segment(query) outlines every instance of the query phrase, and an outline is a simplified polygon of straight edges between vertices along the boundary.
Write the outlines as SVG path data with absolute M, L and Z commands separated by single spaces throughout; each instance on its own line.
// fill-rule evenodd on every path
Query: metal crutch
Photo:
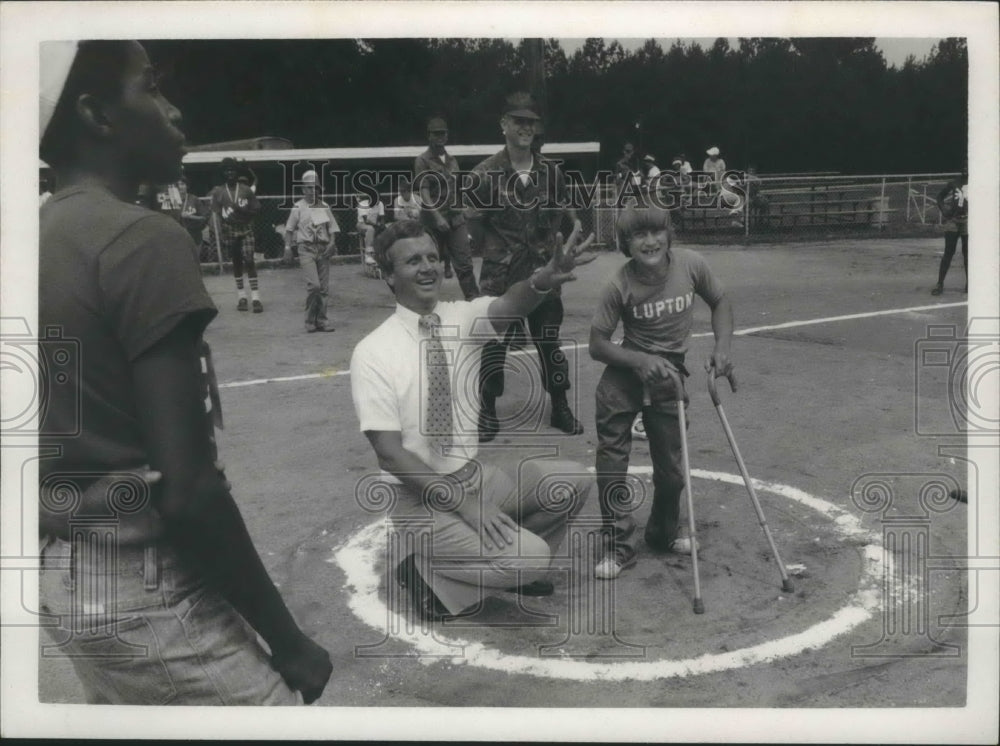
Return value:
M 715 380 L 715 369 L 711 368 L 708 373 L 708 386 L 711 399 L 717 411 L 727 438 L 737 462 L 741 474 L 757 515 L 761 527 L 776 561 L 782 580 L 782 591 L 789 593 L 795 591 L 772 536 L 751 480 L 722 407 Z M 731 373 L 727 376 L 731 389 L 735 389 L 733 377 Z
M 698 560 L 695 522 L 693 508 L 693 498 L 687 439 L 687 430 L 684 400 L 684 390 L 680 373 L 671 367 L 669 371 L 675 386 L 679 425 L 687 507 L 691 553 L 694 581 L 694 588 L 693 611 L 697 614 L 704 614 L 704 606 L 701 594 Z M 652 404 L 648 389 L 644 389 L 644 404 Z

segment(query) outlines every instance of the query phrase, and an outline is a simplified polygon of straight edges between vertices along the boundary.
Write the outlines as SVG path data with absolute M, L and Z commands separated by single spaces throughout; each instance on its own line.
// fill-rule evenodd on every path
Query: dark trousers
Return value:
M 601 514 L 605 527 L 610 530 L 612 549 L 618 553 L 620 561 L 627 564 L 635 557 L 637 541 L 634 513 L 644 501 L 642 495 L 633 494 L 626 479 L 632 442 L 631 426 L 638 412 L 642 412 L 652 460 L 654 492 L 646 533 L 668 544 L 677 537 L 680 514 L 680 497 L 684 488 L 680 433 L 675 388 L 671 380 L 650 389 L 651 404 L 644 405 L 644 387 L 638 375 L 629 369 L 609 366 L 605 369 L 596 391 L 596 423 L 598 438 L 596 468 Z
M 943 285 L 944 280 L 956 251 L 959 239 L 961 237 L 963 261 L 967 280 L 968 246 L 968 233 L 949 232 L 945 232 L 945 249 L 939 267 L 938 285 Z
M 228 247 L 233 267 L 234 277 L 241 278 L 244 273 L 244 267 L 248 277 L 254 278 L 258 276 L 254 258 L 255 244 L 252 234 L 244 234 L 234 236 L 222 244 L 224 252 Z
M 527 316 L 529 334 L 536 347 L 542 368 L 542 382 L 546 391 L 551 395 L 564 392 L 570 388 L 566 355 L 560 348 L 559 329 L 563 320 L 563 305 L 559 296 L 553 295 L 546 299 Z M 485 343 L 481 354 L 480 389 L 483 395 L 495 398 L 502 396 L 504 389 L 504 369 L 507 350 L 514 335 L 518 333 L 519 322 L 509 327 L 503 341 Z
M 456 226 L 452 226 L 449 231 L 440 231 L 433 227 L 430 231 L 436 243 L 442 260 L 446 266 L 450 263 L 453 267 L 464 296 L 466 300 L 471 300 L 479 296 L 479 290 L 475 277 L 472 262 L 469 238 L 467 226 L 463 223 Z

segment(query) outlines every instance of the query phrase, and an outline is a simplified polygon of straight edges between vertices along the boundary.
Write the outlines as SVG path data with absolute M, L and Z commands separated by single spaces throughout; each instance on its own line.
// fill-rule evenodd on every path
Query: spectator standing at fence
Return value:
M 685 153 L 680 153 L 675 160 L 679 161 L 678 170 L 683 176 L 690 178 L 690 176 L 693 171 L 693 167 L 687 159 Z
M 335 240 L 339 227 L 329 206 L 319 195 L 318 173 L 310 169 L 302 175 L 303 196 L 294 205 L 285 226 L 285 260 L 290 262 L 293 244 L 297 249 L 300 267 L 306 284 L 305 317 L 306 332 L 333 332 L 335 327 L 328 325 L 327 310 L 330 265 L 329 261 L 335 252 Z
M 623 145 L 622 156 L 617 162 L 615 169 L 616 199 L 624 191 L 636 192 L 638 187 L 642 185 L 642 168 L 635 150 L 634 146 L 631 142 L 627 142 Z M 629 203 L 635 202 L 630 198 Z
M 647 191 L 653 186 L 655 186 L 655 179 L 660 176 L 660 170 L 656 164 L 655 157 L 648 153 L 643 159 L 642 169 L 643 173 L 643 186 Z
M 253 222 L 261 207 L 252 184 L 241 183 L 239 167 L 235 159 L 228 157 L 222 160 L 223 183 L 215 187 L 210 194 L 210 205 L 214 229 L 221 244 L 223 256 L 229 256 L 232 263 L 238 298 L 237 310 L 244 312 L 249 309 L 244 282 L 244 268 L 249 282 L 253 312 L 260 313 L 264 310 L 259 294 L 258 276 L 255 261 L 256 246 Z
M 602 519 L 611 532 L 612 543 L 593 571 L 597 579 L 612 579 L 636 563 L 635 504 L 627 494 L 627 476 L 632 440 L 631 430 L 637 413 L 641 413 L 653 463 L 654 501 L 644 534 L 646 544 L 655 551 L 691 552 L 690 538 L 680 534 L 680 497 L 684 487 L 676 387 L 670 369 L 686 377 L 685 356 L 692 325 L 694 295 L 700 296 L 709 305 L 716 346 L 704 367 L 719 376 L 731 373 L 729 355 L 733 326 L 732 308 L 723 288 L 699 253 L 672 248 L 671 211 L 658 207 L 626 208 L 618 222 L 619 244 L 630 259 L 614 275 L 602 293 L 592 321 L 589 348 L 592 359 L 607 364 L 596 391 L 596 421 L 598 440 L 596 470 Z M 624 329 L 624 341 L 619 345 L 610 340 L 620 322 Z
M 530 94 L 519 92 L 507 97 L 500 123 L 506 144 L 503 150 L 480 163 L 473 169 L 471 189 L 466 198 L 466 216 L 474 244 L 481 248 L 483 259 L 479 285 L 485 295 L 500 296 L 517 283 L 530 277 L 551 258 L 557 232 L 564 218 L 571 220 L 578 231 L 580 224 L 570 208 L 565 177 L 556 163 L 533 153 L 531 149 L 536 125 L 540 118 L 537 104 Z M 563 318 L 563 306 L 559 292 L 555 289 L 527 315 L 528 328 L 541 362 L 543 385 L 551 400 L 551 426 L 571 435 L 583 433 L 583 427 L 574 416 L 566 398 L 570 385 L 568 364 L 558 337 Z M 480 442 L 493 441 L 499 429 L 495 406 L 504 389 L 504 370 L 507 348 L 515 332 L 509 327 L 503 342 L 491 341 L 484 346 L 480 374 L 481 383 Z
M 393 203 L 393 221 L 420 219 L 421 211 L 421 203 L 418 197 L 414 193 L 410 181 L 404 177 L 400 181 L 399 186 L 400 190 Z
M 427 123 L 428 148 L 415 159 L 413 170 L 415 182 L 423 209 L 422 220 L 437 244 L 444 266 L 444 276 L 449 279 L 453 276 L 452 265 L 465 299 L 470 300 L 479 296 L 479 289 L 474 275 L 468 229 L 458 193 L 459 163 L 446 149 L 449 136 L 447 121 L 440 117 L 432 117 Z
M 549 458 L 526 460 L 510 473 L 477 460 L 475 389 L 467 387 L 465 377 L 475 374 L 483 342 L 503 332 L 512 319 L 522 317 L 573 277 L 572 271 L 593 239 L 577 244 L 579 230 L 556 248 L 551 259 L 528 278 L 511 284 L 501 296 L 446 302 L 439 299 L 442 278 L 437 247 L 421 221 L 399 221 L 376 239 L 376 258 L 396 300 L 396 312 L 357 345 L 351 359 L 350 376 L 352 395 L 361 430 L 370 441 L 393 495 L 392 526 L 397 532 L 414 523 L 416 557 L 410 554 L 396 567 L 396 580 L 408 590 L 415 611 L 423 621 L 432 622 L 473 613 L 485 597 L 505 592 L 534 596 L 551 595 L 554 586 L 547 576 L 552 558 L 564 538 L 567 521 L 583 507 L 593 481 L 581 464 Z
M 968 293 L 968 211 L 969 207 L 968 190 L 968 174 L 963 171 L 959 178 L 948 183 L 937 196 L 937 204 L 944 220 L 945 240 L 944 253 L 940 262 L 937 283 L 930 293 L 936 296 L 942 294 L 944 281 L 957 248 L 959 239 L 961 239 L 964 271 L 966 280 L 962 291 Z
M 376 234 L 383 228 L 385 220 L 385 207 L 376 193 L 374 200 L 368 194 L 358 193 L 357 197 L 356 220 L 356 230 L 361 241 L 366 263 L 370 264 L 374 263 L 374 241 Z
M 178 219 L 192 237 L 196 244 L 200 246 L 204 229 L 207 222 L 207 209 L 199 199 L 189 193 L 187 180 L 183 175 L 176 183 L 180 201 Z
M 54 390 L 40 424 L 40 445 L 59 454 L 40 460 L 41 609 L 57 627 L 47 627 L 77 671 L 88 703 L 162 705 L 234 705 L 297 704 L 299 690 L 307 703 L 320 696 L 332 671 L 329 655 L 300 631 L 261 562 L 217 460 L 214 427 L 221 419 L 211 358 L 202 333 L 218 311 L 204 287 L 191 238 L 175 221 L 133 204 L 140 183 L 170 183 L 179 176 L 184 147 L 180 113 L 164 96 L 142 45 L 127 41 L 43 42 L 41 46 L 40 154 L 59 176 L 60 189 L 41 210 L 39 244 L 39 320 L 42 328 L 58 327 L 67 340 L 78 340 L 80 353 L 66 385 Z M 75 533 L 72 522 L 80 517 L 108 515 L 114 520 L 114 534 Z M 44 499 L 51 478 L 72 484 L 76 504 Z M 128 484 L 116 511 L 114 484 Z
M 726 170 L 726 163 L 720 156 L 720 151 L 718 147 L 713 146 L 706 151 L 707 157 L 704 162 L 702 170 L 708 174 L 711 182 L 706 186 L 710 195 L 715 195 L 719 193 L 721 189 L 723 176 Z

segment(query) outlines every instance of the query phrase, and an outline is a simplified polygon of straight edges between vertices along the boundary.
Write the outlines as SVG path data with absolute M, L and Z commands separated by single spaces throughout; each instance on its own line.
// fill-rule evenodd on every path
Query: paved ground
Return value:
M 961 706 L 966 701 L 966 647 L 961 615 L 969 606 L 966 578 L 950 561 L 966 552 L 966 506 L 945 498 L 921 514 L 920 490 L 936 477 L 966 486 L 964 464 L 939 454 L 937 447 L 960 439 L 917 435 L 916 420 L 947 433 L 952 427 L 945 395 L 947 370 L 914 367 L 914 349 L 932 324 L 966 325 L 960 270 L 954 268 L 942 297 L 929 296 L 940 250 L 940 239 L 898 239 L 700 249 L 732 293 L 738 331 L 892 309 L 893 314 L 765 329 L 736 337 L 733 350 L 741 387 L 736 395 L 723 388 L 723 404 L 752 476 L 773 485 L 759 494 L 779 549 L 794 573 L 795 592 L 785 593 L 741 482 L 730 483 L 737 468 L 706 391 L 700 364 L 710 349 L 710 336 L 696 337 L 691 350 L 690 444 L 698 529 L 702 538 L 701 583 L 707 613 L 693 615 L 691 559 L 646 554 L 616 585 L 603 630 L 573 604 L 572 587 L 608 594 L 585 583 L 589 565 L 584 546 L 584 571 L 564 574 L 554 597 L 517 604 L 513 595 L 487 602 L 480 626 L 394 631 L 396 600 L 386 598 L 378 518 L 358 506 L 354 486 L 375 467 L 372 451 L 356 427 L 346 370 L 353 345 L 392 312 L 393 301 L 384 283 L 363 278 L 359 265 L 333 267 L 330 315 L 336 334 L 308 335 L 302 331 L 300 277 L 296 271 L 268 271 L 261 276 L 264 315 L 237 314 L 231 278 L 205 278 L 221 312 L 209 331 L 220 379 L 227 428 L 221 445 L 238 501 L 263 558 L 304 626 L 332 651 L 336 670 L 320 704 L 402 706 L 878 707 Z M 491 457 L 513 465 L 517 459 L 557 452 L 591 467 L 594 457 L 593 394 L 602 367 L 570 349 L 576 408 L 588 431 L 570 439 L 546 427 L 547 412 L 536 411 L 519 433 L 502 432 Z M 579 272 L 580 280 L 565 290 L 564 342 L 585 344 L 594 297 L 622 257 L 609 253 Z M 42 701 L 80 701 L 78 686 L 66 661 L 42 663 L 40 693 Z M 882 571 L 898 572 L 913 555 L 910 538 L 937 563 L 925 582 L 882 583 Z M 531 391 L 531 375 L 516 374 L 499 414 L 514 417 Z M 873 497 L 879 483 L 890 497 L 883 512 L 864 512 L 850 495 L 857 480 L 858 503 Z M 638 478 L 648 480 L 648 447 L 639 442 L 632 455 Z M 710 333 L 707 308 L 696 306 L 695 335 Z M 904 539 L 887 517 L 916 516 Z M 447 657 L 413 657 L 417 650 L 447 652 Z M 445 295 L 457 299 L 457 283 L 449 281 Z M 594 497 L 583 515 L 598 513 Z M 533 355 L 516 358 L 529 369 Z

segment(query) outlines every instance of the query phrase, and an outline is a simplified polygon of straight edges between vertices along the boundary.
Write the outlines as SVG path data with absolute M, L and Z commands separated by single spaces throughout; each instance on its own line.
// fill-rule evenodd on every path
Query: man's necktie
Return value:
M 426 396 L 422 420 L 423 429 L 431 444 L 432 449 L 444 456 L 452 441 L 452 399 L 449 368 L 445 351 L 439 337 L 440 317 L 433 313 L 422 316 L 419 321 L 419 327 L 424 337 L 422 342 L 425 359 L 427 380 Z

